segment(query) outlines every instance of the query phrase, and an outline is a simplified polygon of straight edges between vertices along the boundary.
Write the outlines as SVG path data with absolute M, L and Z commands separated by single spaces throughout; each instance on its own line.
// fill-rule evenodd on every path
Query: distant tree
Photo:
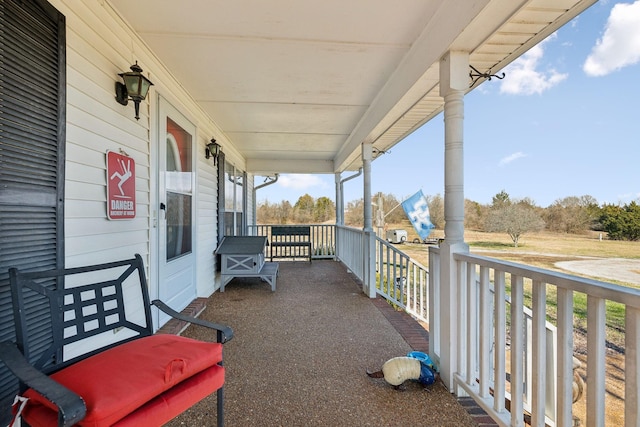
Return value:
M 286 224 L 293 221 L 293 208 L 289 202 L 285 200 L 278 203 L 271 203 L 267 200 L 257 205 L 257 224 Z
M 531 208 L 539 211 L 540 209 L 536 204 L 534 200 L 528 197 L 527 197 L 513 201 L 510 202 L 516 204 L 517 204 L 522 206 Z
M 297 223 L 308 223 L 312 222 L 314 217 L 315 203 L 315 199 L 308 194 L 305 194 L 299 198 L 293 207 L 294 211 L 294 221 Z
M 466 229 L 478 230 L 479 231 L 484 230 L 486 219 L 488 212 L 488 207 L 477 202 L 465 199 L 465 212 L 464 225 Z
M 282 224 L 286 224 L 290 222 L 293 217 L 293 208 L 289 202 L 285 200 L 280 203 L 277 207 L 275 214 L 275 216 L 271 222 Z
M 546 228 L 551 231 L 566 233 L 583 233 L 591 229 L 598 218 L 599 214 L 599 210 L 595 201 L 591 196 L 584 196 L 580 197 L 572 196 L 557 200 L 545 210 L 543 215 L 546 224 Z
M 488 232 L 505 232 L 511 237 L 515 247 L 518 247 L 518 243 L 522 235 L 526 233 L 541 230 L 544 226 L 544 222 L 535 209 L 524 204 L 505 204 L 498 207 L 491 208 L 488 214 L 485 227 Z
M 316 200 L 314 210 L 314 221 L 322 223 L 330 219 L 335 219 L 335 205 L 333 201 L 327 197 L 321 197 Z
M 383 201 L 384 219 L 386 224 L 398 224 L 407 219 L 404 211 L 401 206 L 401 202 L 395 196 L 391 194 L 382 194 Z
M 427 200 L 429 208 L 430 218 L 432 223 L 436 229 L 444 229 L 445 222 L 444 207 L 444 198 L 439 194 L 432 196 L 427 196 Z
M 391 224 L 398 224 L 407 219 L 403 210 L 400 206 L 400 203 L 396 197 L 390 194 L 377 193 L 373 198 L 372 214 L 374 226 L 376 226 L 376 218 L 380 198 L 382 198 L 382 212 L 383 220 L 386 225 Z M 354 227 L 362 227 L 364 223 L 364 199 L 359 199 L 347 203 L 345 210 L 345 224 Z
M 510 205 L 511 203 L 510 197 L 508 193 L 507 194 L 505 190 L 501 190 L 501 192 L 496 194 L 492 199 L 492 203 L 491 207 L 496 209 L 499 208 L 503 207 L 506 205 Z
M 610 239 L 615 240 L 629 240 L 633 241 L 640 240 L 640 205 L 634 201 L 624 206 L 610 205 L 604 205 L 602 208 L 602 213 L 600 220 L 603 230 L 607 232 Z
M 257 206 L 257 222 L 260 224 L 268 224 L 272 222 L 275 217 L 275 205 L 271 203 L 267 200 Z
M 591 223 L 589 226 L 590 229 L 595 230 L 601 230 L 601 225 L 599 222 L 601 215 L 601 209 L 597 199 L 589 195 L 584 195 L 580 197 L 581 204 L 587 212 L 589 217 L 591 218 Z
M 634 201 L 624 207 L 627 214 L 627 223 L 626 236 L 628 240 L 636 241 L 640 239 L 640 205 Z
M 359 199 L 347 203 L 345 210 L 344 219 L 345 225 L 353 227 L 363 227 L 364 209 L 364 199 Z

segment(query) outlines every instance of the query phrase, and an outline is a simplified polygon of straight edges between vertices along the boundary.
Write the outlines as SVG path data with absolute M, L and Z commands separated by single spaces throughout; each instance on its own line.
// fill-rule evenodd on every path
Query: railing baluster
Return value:
M 409 270 L 406 263 L 406 258 L 403 254 L 399 252 L 398 254 L 399 262 L 400 274 L 404 279 L 401 284 L 401 288 L 402 294 L 400 298 L 400 302 L 406 306 L 408 310 L 412 312 L 414 311 L 410 304 L 411 302 L 411 298 L 409 293 L 411 285 L 410 284 L 411 279 Z
M 494 329 L 495 342 L 494 355 L 494 410 L 499 413 L 505 411 L 505 397 L 506 361 L 506 357 L 504 349 L 506 349 L 506 332 L 505 328 L 506 322 L 506 307 L 505 303 L 506 297 L 505 272 L 494 270 Z
M 477 369 L 477 362 L 478 324 L 476 320 L 478 311 L 477 307 L 478 301 L 478 294 L 476 265 L 467 262 L 467 316 L 466 320 L 467 328 L 467 380 L 467 384 L 474 385 L 476 381 Z
M 467 367 L 467 360 L 469 352 L 461 350 L 466 348 L 466 340 L 469 333 L 467 322 L 468 316 L 467 306 L 469 305 L 468 298 L 468 281 L 467 270 L 472 268 L 465 262 L 461 262 L 456 264 L 456 268 L 458 298 L 460 306 L 458 325 L 457 348 L 459 349 L 457 357 L 458 358 L 457 365 L 461 377 L 465 378 L 465 380 L 468 384 Z M 459 393 L 456 389 L 456 394 L 459 395 Z M 436 321 L 440 321 L 439 317 Z
M 573 427 L 573 421 L 572 417 L 573 389 L 573 291 L 560 288 L 557 291 L 557 335 L 558 365 L 557 404 L 556 425 L 559 427 Z
M 387 290 L 388 294 L 392 300 L 392 301 L 396 301 L 395 286 L 395 273 L 393 265 L 392 266 L 391 252 L 389 247 L 385 247 L 385 252 L 386 256 L 385 261 L 385 265 L 387 273 Z
M 520 427 L 524 426 L 524 421 L 523 417 L 524 409 L 524 402 L 523 398 L 524 390 L 523 384 L 524 378 L 523 360 L 524 348 L 524 313 L 522 309 L 524 305 L 524 295 L 523 278 L 512 274 L 511 277 L 511 326 L 510 330 L 511 344 L 510 392 L 511 400 L 510 404 L 511 418 L 511 425 L 515 427 Z
M 640 353 L 638 346 L 640 343 L 640 309 L 627 305 L 625 315 L 625 415 L 625 426 L 636 426 L 640 425 L 640 419 L 638 409 L 640 406 L 640 395 L 638 388 L 640 385 Z
M 587 371 L 589 374 L 587 377 L 587 427 L 597 427 L 604 426 L 605 379 L 605 323 L 606 319 L 605 304 L 605 300 L 588 294 L 587 299 Z
M 394 290 L 393 294 L 396 302 L 401 301 L 402 294 L 402 283 L 396 282 L 398 280 L 402 281 L 402 272 L 398 273 L 397 260 L 397 253 L 389 248 L 389 251 L 391 251 L 391 265 L 393 273 L 393 280 Z M 400 284 L 400 289 L 398 288 Z
M 420 312 L 423 319 L 429 319 L 429 302 L 427 289 L 426 272 L 423 271 L 416 266 L 415 267 L 417 276 L 418 276 L 417 282 L 417 286 L 419 286 L 419 296 L 418 296 L 420 303 Z
M 533 281 L 532 297 L 533 327 L 533 364 L 531 367 L 533 378 L 532 388 L 533 394 L 531 398 L 532 414 L 532 427 L 545 427 L 545 400 L 546 393 L 545 384 L 546 362 L 546 284 L 539 281 Z
M 429 307 L 428 322 L 430 326 L 430 333 L 429 354 L 434 362 L 438 360 L 437 356 L 441 353 L 441 339 L 440 328 L 434 326 L 440 322 L 440 284 L 440 260 L 439 249 L 429 249 L 429 274 L 427 278 L 428 282 L 428 298 L 429 302 L 428 307 Z
M 384 288 L 384 273 L 383 254 L 384 248 L 379 245 L 377 253 L 377 263 L 378 279 L 377 277 L 378 284 L 378 288 L 383 295 L 386 295 L 386 292 Z
M 479 327 L 479 394 L 481 398 L 487 398 L 490 396 L 489 392 L 490 370 L 490 359 L 492 343 L 490 327 L 491 329 L 490 318 L 491 320 L 490 307 L 490 282 L 489 278 L 490 268 L 482 266 L 480 269 L 480 286 L 479 290 L 480 302 L 479 306 L 480 310 L 479 316 L 480 320 L 478 327 Z

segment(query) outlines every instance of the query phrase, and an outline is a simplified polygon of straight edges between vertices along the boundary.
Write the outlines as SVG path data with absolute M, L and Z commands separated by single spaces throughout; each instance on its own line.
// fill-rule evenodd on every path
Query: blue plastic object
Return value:
M 421 384 L 426 385 L 432 385 L 435 381 L 435 370 L 434 365 L 430 357 L 425 353 L 417 351 L 412 351 L 407 354 L 407 357 L 413 358 L 419 360 L 421 365 L 421 369 L 420 376 L 418 380 Z

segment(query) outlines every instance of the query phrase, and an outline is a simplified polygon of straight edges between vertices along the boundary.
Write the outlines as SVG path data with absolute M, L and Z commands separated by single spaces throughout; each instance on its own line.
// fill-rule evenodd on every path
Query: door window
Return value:
M 167 261 L 192 252 L 192 136 L 169 118 L 167 118 L 166 159 L 165 184 L 166 188 L 166 257 Z

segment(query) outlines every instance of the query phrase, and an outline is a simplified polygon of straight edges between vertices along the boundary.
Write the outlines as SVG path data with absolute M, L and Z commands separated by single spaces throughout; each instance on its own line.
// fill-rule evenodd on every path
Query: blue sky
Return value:
M 599 0 L 595 5 L 504 69 L 506 79 L 486 81 L 465 97 L 464 159 L 465 163 L 465 198 L 488 205 L 494 195 L 504 190 L 514 199 L 529 198 L 543 208 L 564 197 L 590 195 L 600 203 L 626 203 L 640 199 L 640 0 L 632 2 Z M 401 200 L 421 189 L 425 195 L 444 194 L 444 125 L 440 114 L 372 163 L 372 192 L 391 193 Z M 301 195 L 308 194 L 315 198 L 325 196 L 335 200 L 334 175 L 297 175 L 281 175 L 276 184 L 257 190 L 258 203 L 267 200 L 273 204 L 288 199 L 293 205 Z M 363 197 L 362 177 L 345 182 L 345 203 Z M 256 177 L 256 185 L 263 183 L 263 177 Z

